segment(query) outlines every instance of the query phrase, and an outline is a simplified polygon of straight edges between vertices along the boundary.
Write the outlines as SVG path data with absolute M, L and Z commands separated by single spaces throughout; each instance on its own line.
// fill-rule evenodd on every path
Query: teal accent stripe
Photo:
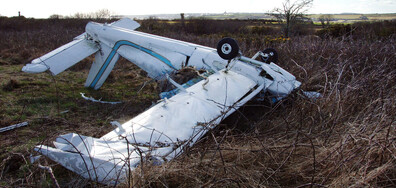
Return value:
M 92 82 L 89 87 L 95 88 L 94 87 L 100 79 L 112 60 L 116 54 L 116 53 L 121 46 L 125 45 L 133 47 L 148 54 L 161 61 L 170 67 L 175 70 L 177 70 L 172 64 L 169 60 L 157 53 L 141 46 L 136 44 L 129 41 L 122 40 L 117 42 L 116 42 L 105 62 L 102 66 L 100 70 L 97 74 Z

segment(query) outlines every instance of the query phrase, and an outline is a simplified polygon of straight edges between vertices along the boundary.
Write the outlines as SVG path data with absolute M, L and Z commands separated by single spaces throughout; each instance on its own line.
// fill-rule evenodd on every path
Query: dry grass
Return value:
M 356 40 L 351 37 L 325 40 L 314 37 L 304 37 L 292 38 L 290 42 L 272 44 L 280 51 L 281 59 L 279 64 L 297 76 L 302 83 L 302 90 L 314 90 L 322 93 L 323 97 L 314 101 L 307 99 L 299 92 L 270 108 L 264 104 L 251 103 L 242 109 L 243 117 L 236 114 L 223 123 L 227 124 L 211 132 L 200 142 L 178 159 L 159 167 L 147 167 L 139 177 L 138 186 L 172 186 L 189 187 L 194 186 L 221 187 L 225 186 L 238 187 L 272 187 L 276 186 L 297 187 L 319 186 L 332 187 L 394 187 L 396 183 L 396 136 L 395 132 L 396 120 L 396 90 L 395 37 L 374 41 Z
M 321 39 L 314 36 L 304 36 L 294 37 L 289 40 L 269 40 L 258 34 L 233 33 L 229 35 L 237 39 L 246 56 L 252 56 L 256 51 L 270 46 L 278 49 L 280 56 L 279 65 L 294 74 L 302 84 L 301 89 L 308 91 L 317 91 L 323 94 L 321 98 L 314 100 L 305 98 L 299 90 L 286 99 L 272 106 L 268 103 L 252 101 L 224 121 L 192 147 L 186 149 L 184 154 L 173 161 L 160 166 L 143 165 L 135 171 L 130 182 L 119 186 L 124 187 L 131 185 L 138 187 L 396 187 L 396 70 L 396 35 L 375 39 L 362 37 L 356 38 L 352 34 L 347 37 Z M 75 76 L 72 70 L 56 79 L 59 95 L 66 98 L 59 103 L 71 101 L 76 104 L 68 115 L 63 116 L 53 112 L 45 117 L 39 109 L 26 115 L 26 120 L 33 122 L 33 126 L 1 134 L 2 148 L 7 146 L 0 158 L 0 186 L 52 186 L 49 174 L 26 161 L 33 145 L 50 141 L 59 134 L 72 131 L 91 136 L 99 137 L 111 128 L 106 125 L 110 118 L 116 119 L 129 117 L 144 109 L 153 98 L 147 98 L 149 93 L 155 91 L 155 84 L 146 90 L 145 95 L 123 93 L 127 90 L 119 85 L 125 84 L 135 92 L 145 80 L 139 73 L 140 69 L 123 63 L 118 63 L 109 85 L 99 92 L 91 91 L 91 95 L 111 97 L 112 94 L 128 102 L 113 108 L 103 105 L 89 104 L 68 90 L 80 90 L 81 85 L 67 86 L 76 79 L 83 79 L 84 74 Z M 12 74 L 20 75 L 11 65 L 20 66 L 24 61 L 16 60 L 10 64 L 9 60 L 18 57 L 33 58 L 49 50 L 46 45 L 30 36 L 49 36 L 54 30 L 12 31 L 0 30 L 2 44 L 0 60 L 1 77 L 8 79 L 1 81 L 2 88 L 1 95 L 7 96 L 8 101 L 2 101 L 1 116 L 9 119 L 6 123 L 14 123 L 7 110 L 11 106 L 20 106 L 18 113 L 25 112 L 18 102 L 25 98 L 29 98 L 25 105 L 37 98 L 39 87 L 30 86 L 18 77 L 10 80 Z M 61 186 L 100 186 L 94 183 L 79 178 L 58 165 L 41 158 L 42 165 L 51 166 Z M 214 47 L 223 34 L 198 35 L 168 31 L 161 35 Z M 47 38 L 45 44 L 64 43 L 72 38 L 78 32 L 57 34 L 66 38 Z M 47 82 L 50 89 L 56 87 L 50 78 L 39 77 Z M 11 45 L 11 40 L 26 41 L 20 46 Z M 53 93 L 42 98 L 57 96 L 53 89 L 48 91 Z M 66 27 L 65 31 L 74 30 L 76 27 Z M 75 71 L 87 71 L 84 66 Z M 27 51 L 27 55 L 21 55 L 22 49 Z M 93 110 L 97 108 L 108 108 L 102 111 Z M 56 105 L 51 105 L 52 111 L 56 111 Z M 26 91 L 37 94 L 27 96 Z M 9 149 L 9 145 L 20 149 Z

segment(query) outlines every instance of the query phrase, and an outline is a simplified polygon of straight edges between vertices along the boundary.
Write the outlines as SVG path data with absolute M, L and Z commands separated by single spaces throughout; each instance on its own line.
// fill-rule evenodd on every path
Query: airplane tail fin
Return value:
M 100 49 L 95 55 L 95 60 L 92 65 L 88 76 L 85 83 L 85 87 L 90 87 L 95 89 L 99 89 L 103 84 L 107 78 L 114 67 L 120 56 L 117 51 L 105 45 L 100 45 Z M 141 26 L 135 21 L 128 18 L 125 18 L 110 24 L 113 27 L 117 27 L 129 30 L 134 30 Z
M 95 89 L 99 89 L 103 84 L 114 67 L 115 63 L 117 62 L 119 58 L 119 54 L 114 51 L 113 49 L 108 47 L 104 45 L 101 45 L 100 51 L 98 51 L 95 55 L 95 60 L 92 65 L 85 83 L 85 87 L 90 87 Z

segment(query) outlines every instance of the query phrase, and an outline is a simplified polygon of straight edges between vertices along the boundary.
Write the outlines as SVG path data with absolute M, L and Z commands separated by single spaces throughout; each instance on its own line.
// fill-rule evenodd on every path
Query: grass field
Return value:
M 314 30 L 304 30 L 305 25 L 296 28 L 293 37 L 281 38 L 280 27 L 261 23 L 253 24 L 249 21 L 218 21 L 198 20 L 189 22 L 183 32 L 180 24 L 163 22 L 153 19 L 139 21 L 143 26 L 138 30 L 212 47 L 224 36 L 236 38 L 245 56 L 252 56 L 256 51 L 269 47 L 276 48 L 280 54 L 279 65 L 295 75 L 302 83 L 301 90 L 321 92 L 322 98 L 312 100 L 304 97 L 299 90 L 275 105 L 264 102 L 251 101 L 212 130 L 194 146 L 186 150 L 183 155 L 170 162 L 160 166 L 145 165 L 135 171 L 130 183 L 136 187 L 367 187 L 396 187 L 396 181 L 396 39 L 395 22 L 368 23 L 352 25 L 350 32 L 337 28 L 337 36 L 330 30 L 317 37 Z M 51 166 L 61 187 L 104 186 L 82 178 L 44 157 L 34 164 L 30 163 L 29 156 L 34 153 L 33 146 L 40 144 L 51 145 L 55 137 L 61 134 L 73 132 L 88 136 L 100 137 L 114 128 L 108 122 L 116 120 L 122 123 L 142 112 L 158 100 L 158 84 L 148 78 L 137 67 L 123 59 L 119 61 L 102 88 L 96 91 L 83 87 L 93 56 L 55 77 L 47 73 L 34 75 L 21 72 L 23 65 L 69 41 L 84 31 L 87 20 L 66 19 L 54 20 L 44 20 L 0 18 L 0 128 L 27 120 L 28 126 L 0 134 L 0 187 L 50 187 L 54 185 L 49 174 L 37 165 Z M 98 99 L 109 101 L 124 101 L 116 105 L 93 103 L 82 98 L 80 92 Z M 128 187 L 128 183 L 119 187 Z
M 360 20 L 361 15 L 362 16 L 366 16 L 369 20 L 391 20 L 396 19 L 396 13 L 391 13 L 387 14 L 330 14 L 334 19 L 347 20 Z M 308 16 L 314 18 L 318 18 L 323 14 L 312 14 Z

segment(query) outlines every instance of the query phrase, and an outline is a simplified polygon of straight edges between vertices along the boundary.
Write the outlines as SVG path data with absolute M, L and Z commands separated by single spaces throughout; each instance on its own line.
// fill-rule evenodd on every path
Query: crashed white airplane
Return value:
M 166 97 L 154 106 L 100 138 L 94 138 L 80 135 L 73 133 L 59 136 L 54 143 L 55 148 L 41 145 L 34 148 L 39 152 L 81 176 L 106 184 L 114 185 L 127 179 L 129 172 L 137 167 L 144 161 L 150 161 L 157 165 L 170 160 L 181 154 L 185 146 L 191 146 L 209 130 L 244 104 L 261 92 L 272 94 L 274 100 L 278 100 L 286 96 L 301 85 L 293 75 L 275 64 L 277 57 L 276 51 L 269 49 L 259 52 L 252 59 L 241 55 L 236 41 L 230 38 L 221 39 L 216 49 L 211 48 L 140 32 L 134 30 L 140 26 L 137 22 L 129 19 L 123 19 L 110 24 L 103 24 L 91 22 L 87 24 L 85 33 L 75 38 L 75 40 L 35 60 L 23 67 L 23 72 L 34 73 L 49 71 L 55 76 L 95 52 L 95 58 L 84 86 L 96 89 L 100 88 L 112 70 L 120 55 L 140 67 L 153 79 L 167 79 L 177 87 L 175 95 Z M 207 70 L 209 74 L 191 86 L 181 85 L 172 80 L 168 74 L 187 66 L 191 66 Z M 261 57 L 262 62 L 255 59 Z

